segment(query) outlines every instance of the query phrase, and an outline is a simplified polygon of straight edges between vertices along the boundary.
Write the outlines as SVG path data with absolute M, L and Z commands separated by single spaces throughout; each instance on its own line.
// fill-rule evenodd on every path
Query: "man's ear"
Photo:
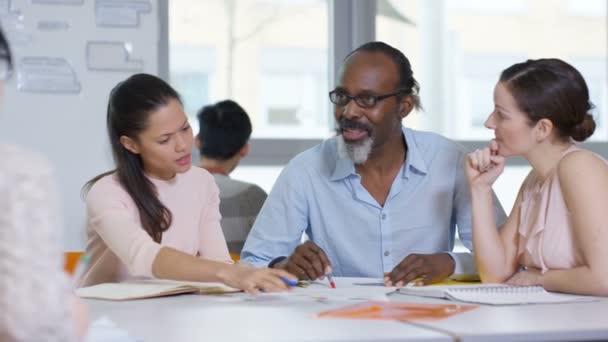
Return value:
M 406 96 L 402 96 L 399 102 L 399 114 L 401 118 L 402 119 L 408 116 L 414 107 L 414 100 L 413 96 L 409 95 L 404 95 Z
M 240 149 L 239 154 L 241 158 L 245 158 L 249 153 L 249 143 L 247 143 Z
M 200 136 L 197 134 L 195 137 L 195 145 L 197 150 L 200 151 L 201 147 L 201 143 Z
M 548 119 L 547 118 L 543 118 L 538 121 L 535 126 L 535 137 L 537 142 L 541 142 L 551 136 L 554 126 L 552 122 Z
M 141 153 L 140 152 L 139 146 L 137 142 L 131 138 L 123 135 L 119 139 L 120 142 L 123 147 L 132 153 L 137 154 Z

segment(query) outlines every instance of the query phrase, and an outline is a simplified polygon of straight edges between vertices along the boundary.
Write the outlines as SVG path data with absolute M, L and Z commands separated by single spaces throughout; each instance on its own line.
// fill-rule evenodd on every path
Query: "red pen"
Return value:
M 335 290 L 336 286 L 335 283 L 331 274 L 326 274 L 326 278 L 327 277 L 330 284 L 331 288 L 334 288 Z

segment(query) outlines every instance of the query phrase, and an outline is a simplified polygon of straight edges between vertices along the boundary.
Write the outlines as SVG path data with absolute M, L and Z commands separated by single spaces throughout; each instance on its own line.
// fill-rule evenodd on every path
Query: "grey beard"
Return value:
M 342 158 L 347 158 L 351 160 L 356 164 L 364 164 L 367 160 L 371 152 L 373 144 L 373 138 L 369 137 L 365 139 L 362 143 L 358 144 L 350 144 L 346 142 L 340 133 L 337 137 L 337 145 L 338 155 Z

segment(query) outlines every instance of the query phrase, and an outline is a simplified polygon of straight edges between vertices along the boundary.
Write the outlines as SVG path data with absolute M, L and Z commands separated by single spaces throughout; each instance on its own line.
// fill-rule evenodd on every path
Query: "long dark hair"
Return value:
M 7 70 L 9 73 L 12 69 L 13 65 L 12 60 L 12 56 L 10 48 L 2 29 L 0 27 L 0 60 L 4 60 L 7 64 Z
M 158 77 L 146 74 L 135 74 L 113 88 L 110 93 L 107 111 L 107 127 L 116 169 L 100 174 L 86 183 L 83 188 L 83 193 L 88 192 L 93 185 L 101 178 L 115 172 L 117 179 L 130 196 L 137 206 L 141 222 L 147 233 L 157 242 L 162 242 L 162 233 L 168 229 L 172 221 L 172 214 L 159 200 L 156 188 L 152 182 L 144 175 L 142 157 L 127 150 L 120 142 L 120 136 L 126 136 L 134 140 L 138 140 L 138 134 L 144 130 L 147 126 L 149 115 L 161 107 L 166 106 L 170 100 L 175 99 L 181 102 L 178 93 L 168 84 Z
M 559 136 L 563 139 L 571 138 L 577 141 L 583 141 L 593 134 L 596 124 L 594 119 L 590 112 L 594 107 L 589 97 L 589 91 L 586 83 L 579 71 L 569 64 L 559 59 L 546 59 L 528 60 L 524 62 L 515 64 L 501 72 L 500 81 L 505 84 L 518 104 L 520 110 L 527 114 L 531 124 L 533 125 L 543 118 L 549 119 L 557 129 Z

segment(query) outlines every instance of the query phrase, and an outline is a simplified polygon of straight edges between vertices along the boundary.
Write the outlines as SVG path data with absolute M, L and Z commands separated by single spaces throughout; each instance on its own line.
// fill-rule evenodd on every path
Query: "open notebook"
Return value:
M 407 295 L 412 295 L 437 298 L 443 298 L 465 302 L 481 304 L 498 305 L 535 304 L 552 303 L 562 303 L 588 301 L 597 300 L 593 297 L 580 296 L 561 294 L 549 292 L 540 286 L 512 286 L 501 284 L 477 284 L 475 285 L 458 285 L 436 286 L 408 286 L 398 289 L 396 293 Z
M 230 287 L 220 283 L 209 283 L 180 281 L 162 280 L 155 279 L 153 280 L 143 280 L 131 281 L 120 283 L 105 283 L 77 289 L 76 294 L 83 298 L 99 299 L 120 301 L 123 300 L 142 299 L 189 293 L 200 294 L 217 294 L 224 293 L 239 292 L 240 290 Z

